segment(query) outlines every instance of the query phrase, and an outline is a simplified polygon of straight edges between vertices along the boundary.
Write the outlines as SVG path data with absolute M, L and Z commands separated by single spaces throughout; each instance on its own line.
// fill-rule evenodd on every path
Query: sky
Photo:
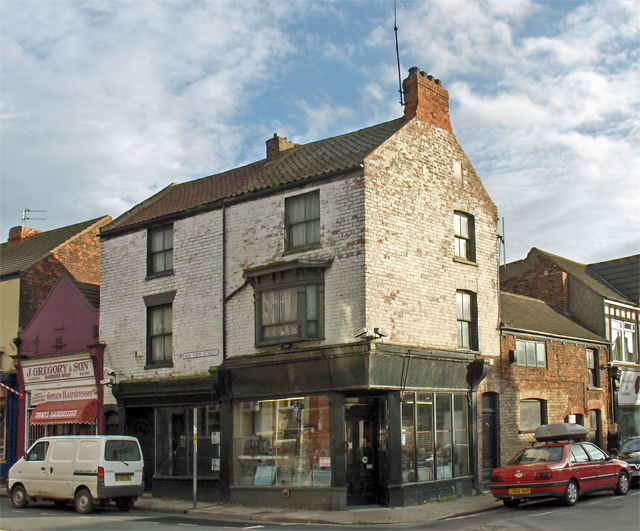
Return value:
M 640 2 L 633 0 L 542 1 L 538 0 L 398 0 L 394 0 L 152 1 L 75 1 L 1 0 L 0 9 L 0 241 L 7 241 L 9 229 L 21 223 L 23 209 L 30 209 L 26 225 L 44 231 L 109 214 L 114 218 L 169 184 L 206 176 L 265 158 L 265 141 L 276 133 L 300 144 L 342 134 L 401 117 L 393 17 L 397 17 L 400 64 L 403 79 L 413 65 L 435 76 L 449 92 L 453 131 L 504 219 L 507 262 L 524 258 L 532 246 L 586 264 L 640 253 Z

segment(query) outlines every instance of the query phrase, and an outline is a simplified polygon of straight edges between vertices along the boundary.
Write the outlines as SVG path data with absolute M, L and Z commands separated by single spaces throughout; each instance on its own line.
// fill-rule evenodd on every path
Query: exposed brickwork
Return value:
M 271 161 L 277 159 L 282 152 L 297 145 L 289 141 L 283 137 L 279 137 L 276 133 L 272 138 L 266 141 L 266 147 L 267 161 Z
M 66 275 L 74 281 L 92 284 L 100 284 L 100 242 L 98 238 L 98 233 L 101 226 L 110 221 L 108 216 L 102 223 L 97 225 L 73 239 L 22 272 L 20 287 L 20 309 L 19 326 L 24 329 L 29 323 L 61 276 Z
M 479 321 L 479 348 L 484 355 L 497 356 L 499 352 L 498 315 L 498 281 L 497 210 L 453 134 L 420 119 L 414 119 L 366 160 L 365 175 L 367 327 L 379 326 L 390 332 L 393 343 L 457 351 L 456 304 L 456 290 L 468 290 L 477 294 Z M 476 263 L 465 263 L 454 260 L 454 213 L 457 209 L 475 217 L 476 247 Z M 463 165 L 463 179 L 454 178 L 454 165 L 456 161 Z
M 452 133 L 452 129 L 449 116 L 449 96 L 447 91 L 439 84 L 439 80 L 435 80 L 432 76 L 428 76 L 425 72 L 421 72 L 418 68 L 414 67 L 410 69 L 410 76 L 403 81 L 404 100 L 405 106 L 404 119 L 407 120 L 417 117 Z
M 9 246 L 11 246 L 19 243 L 30 236 L 38 234 L 42 231 L 26 227 L 18 226 L 10 229 L 8 242 Z
M 515 275 L 501 280 L 501 289 L 509 292 L 532 297 L 556 304 L 569 313 L 569 278 L 566 272 L 556 266 L 553 262 L 539 255 L 536 260 L 531 262 L 530 268 L 522 271 Z
M 606 442 L 610 413 L 607 405 L 609 393 L 606 365 L 608 361 L 608 350 L 594 345 L 556 341 L 546 341 L 547 368 L 531 368 L 509 363 L 509 351 L 516 349 L 516 339 L 532 339 L 505 334 L 501 340 L 501 353 L 499 358 L 495 359 L 488 376 L 481 386 L 480 391 L 498 393 L 499 453 L 501 464 L 506 464 L 514 454 L 534 441 L 533 433 L 522 433 L 520 429 L 520 401 L 529 398 L 541 399 L 547 401 L 547 416 L 549 424 L 566 422 L 569 414 L 583 415 L 585 427 L 589 428 L 589 411 L 595 409 L 601 411 L 602 430 L 600 444 Z M 598 350 L 600 371 L 600 388 L 589 388 L 586 353 L 587 348 Z M 481 418 L 481 400 L 479 400 L 479 418 Z

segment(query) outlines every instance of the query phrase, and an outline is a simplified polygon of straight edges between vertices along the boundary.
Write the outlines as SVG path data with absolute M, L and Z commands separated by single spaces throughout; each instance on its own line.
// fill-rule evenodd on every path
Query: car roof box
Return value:
M 567 440 L 574 441 L 581 441 L 586 439 L 588 431 L 584 426 L 578 424 L 566 423 L 559 423 L 557 424 L 552 424 L 542 425 L 537 428 L 534 436 L 537 441 L 541 442 Z

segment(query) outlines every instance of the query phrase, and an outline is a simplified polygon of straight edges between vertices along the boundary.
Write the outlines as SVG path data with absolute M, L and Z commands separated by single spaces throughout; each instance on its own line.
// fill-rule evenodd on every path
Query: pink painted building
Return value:
M 26 328 L 18 334 L 19 342 L 19 353 L 16 368 L 19 392 L 24 393 L 25 400 L 20 400 L 18 409 L 16 454 L 20 455 L 39 437 L 50 435 L 89 434 L 104 434 L 103 397 L 103 347 L 99 342 L 99 284 L 75 283 L 63 274 Z

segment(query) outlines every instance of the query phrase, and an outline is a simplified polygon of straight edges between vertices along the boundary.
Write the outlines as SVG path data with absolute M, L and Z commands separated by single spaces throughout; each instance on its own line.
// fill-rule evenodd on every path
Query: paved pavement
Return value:
M 177 514 L 194 518 L 229 521 L 245 521 L 264 522 L 340 524 L 344 525 L 359 524 L 396 524 L 425 522 L 478 513 L 502 507 L 502 503 L 496 500 L 487 492 L 467 497 L 449 498 L 417 506 L 402 508 L 392 508 L 376 506 L 354 507 L 344 511 L 319 511 L 250 507 L 240 505 L 198 502 L 194 510 L 192 501 L 188 501 L 154 497 L 150 494 L 145 494 L 137 500 L 133 510 Z M 8 497 L 4 483 L 0 488 L 0 496 Z
M 145 495 L 137 500 L 135 507 L 138 510 L 160 512 L 186 515 L 190 517 L 232 521 L 341 524 L 393 524 L 425 522 L 486 511 L 502 507 L 502 503 L 495 500 L 489 492 L 476 495 L 431 502 L 420 506 L 401 508 L 389 508 L 376 506 L 351 508 L 345 511 L 317 511 L 269 508 L 258 508 L 227 504 L 210 504 L 199 502 L 194 510 L 192 501 L 187 501 L 157 498 Z

